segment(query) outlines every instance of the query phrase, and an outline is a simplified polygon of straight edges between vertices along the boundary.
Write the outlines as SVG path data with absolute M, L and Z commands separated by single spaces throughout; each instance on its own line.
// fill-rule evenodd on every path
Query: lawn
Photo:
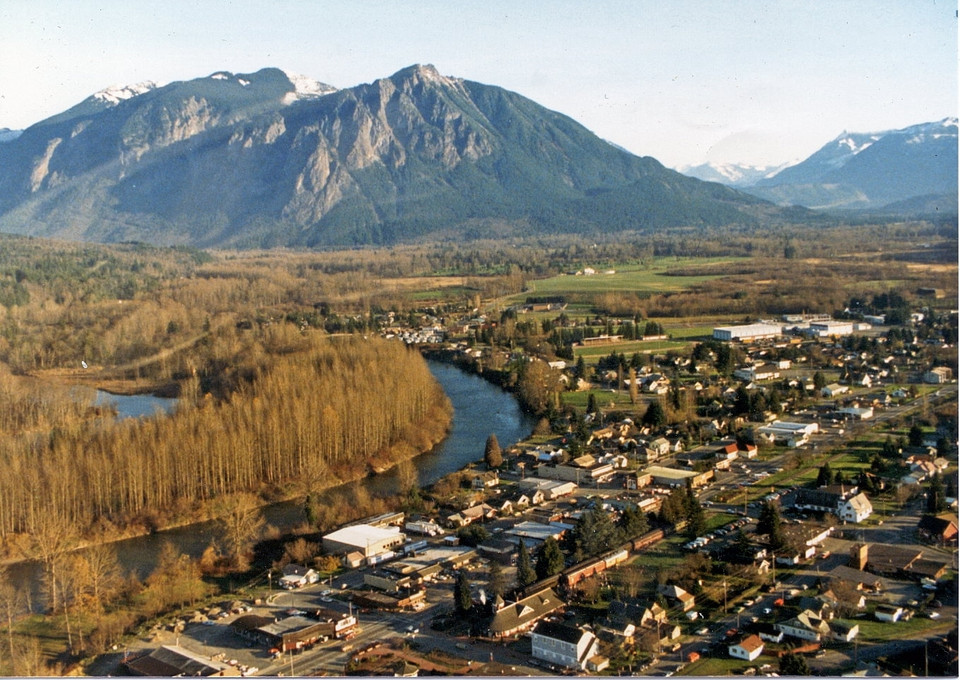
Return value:
M 762 655 L 753 661 L 724 657 L 703 657 L 699 660 L 683 667 L 677 674 L 687 676 L 725 676 L 736 675 L 743 670 L 752 666 L 759 666 L 770 663 L 776 670 L 779 662 L 772 656 Z
M 910 638 L 922 633 L 927 633 L 940 628 L 949 628 L 956 625 L 956 620 L 952 621 L 941 619 L 934 620 L 921 616 L 914 616 L 911 620 L 892 623 L 882 622 L 872 619 L 861 619 L 847 620 L 847 624 L 858 623 L 860 631 L 858 638 L 861 642 L 884 642 L 892 640 Z
M 676 349 L 688 346 L 690 342 L 683 340 L 634 340 L 630 341 L 614 342 L 605 344 L 593 345 L 585 347 L 575 346 L 574 350 L 575 356 L 584 358 L 585 363 L 594 364 L 601 358 L 608 356 L 614 352 L 623 354 L 628 357 L 637 352 L 663 352 L 669 349 Z

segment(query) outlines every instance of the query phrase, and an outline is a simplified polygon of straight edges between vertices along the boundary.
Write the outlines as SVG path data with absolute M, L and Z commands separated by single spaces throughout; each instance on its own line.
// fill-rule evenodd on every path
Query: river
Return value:
M 450 433 L 446 439 L 431 450 L 414 459 L 420 487 L 426 486 L 472 462 L 482 460 L 486 439 L 491 433 L 495 434 L 501 447 L 505 448 L 529 435 L 536 420 L 523 412 L 513 396 L 478 376 L 447 363 L 429 360 L 427 364 L 454 406 Z M 128 539 L 114 543 L 122 569 L 143 578 L 154 569 L 164 544 L 169 541 L 182 553 L 198 558 L 220 532 L 218 523 L 210 521 L 171 529 L 148 535 Z M 398 476 L 395 469 L 324 491 L 321 498 L 350 492 L 354 486 L 363 485 L 371 495 L 379 496 L 396 493 L 398 489 Z M 305 520 L 301 500 L 272 504 L 262 509 L 266 523 L 287 531 Z M 39 569 L 37 564 L 21 563 L 11 566 L 12 575 L 17 579 L 33 580 L 36 603 L 39 599 Z M 145 413 L 150 414 L 158 406 L 166 410 L 172 400 L 140 400 L 148 409 Z M 129 398 L 118 398 L 108 395 L 120 408 Z

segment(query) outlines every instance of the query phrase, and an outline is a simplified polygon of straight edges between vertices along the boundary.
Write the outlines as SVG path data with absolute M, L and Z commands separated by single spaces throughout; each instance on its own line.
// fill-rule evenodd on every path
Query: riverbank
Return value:
M 301 480 L 285 488 L 263 484 L 258 488 L 237 493 L 252 494 L 260 501 L 255 507 L 261 510 L 281 504 L 301 501 L 309 494 L 316 494 L 353 483 L 372 475 L 386 473 L 404 461 L 411 460 L 434 449 L 445 440 L 450 431 L 454 407 L 439 388 L 439 399 L 421 421 L 406 428 L 401 439 L 384 449 L 371 453 L 352 463 L 345 463 L 327 468 L 324 473 L 309 480 Z M 83 550 L 97 545 L 112 544 L 217 521 L 223 514 L 223 510 L 237 494 L 228 494 L 214 499 L 166 509 L 154 509 L 122 525 L 115 524 L 108 519 L 102 518 L 72 541 L 69 551 Z M 0 564 L 11 565 L 28 562 L 23 556 L 33 554 L 31 535 L 8 533 L 0 547 Z

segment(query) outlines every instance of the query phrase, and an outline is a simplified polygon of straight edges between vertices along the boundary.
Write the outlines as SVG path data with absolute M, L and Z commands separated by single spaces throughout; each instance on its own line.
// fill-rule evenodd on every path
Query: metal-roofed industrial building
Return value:
M 356 525 L 343 528 L 323 536 L 323 547 L 326 552 L 334 554 L 342 554 L 356 551 L 362 553 L 365 559 L 388 552 L 397 547 L 402 546 L 405 541 L 405 535 L 396 528 L 384 528 L 365 525 Z
M 714 328 L 713 333 L 713 338 L 717 340 L 728 341 L 747 341 L 768 338 L 775 338 L 782 335 L 782 329 L 780 325 L 759 323 L 744 325 Z

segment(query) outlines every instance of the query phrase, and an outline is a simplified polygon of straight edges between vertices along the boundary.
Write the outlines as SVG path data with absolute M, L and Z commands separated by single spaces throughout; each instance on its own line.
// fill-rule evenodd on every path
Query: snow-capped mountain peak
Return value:
M 294 87 L 294 92 L 289 93 L 285 98 L 285 104 L 304 99 L 311 99 L 335 92 L 337 88 L 321 82 L 307 76 L 283 71 Z
M 789 164 L 783 164 L 772 166 L 762 166 L 745 164 L 708 162 L 697 166 L 685 166 L 677 170 L 689 176 L 708 181 L 718 182 L 730 186 L 749 186 L 762 178 L 772 176 Z
M 117 85 L 111 86 L 93 94 L 92 98 L 109 106 L 115 106 L 121 102 L 142 94 L 159 87 L 157 83 L 153 81 L 146 81 L 131 85 Z

